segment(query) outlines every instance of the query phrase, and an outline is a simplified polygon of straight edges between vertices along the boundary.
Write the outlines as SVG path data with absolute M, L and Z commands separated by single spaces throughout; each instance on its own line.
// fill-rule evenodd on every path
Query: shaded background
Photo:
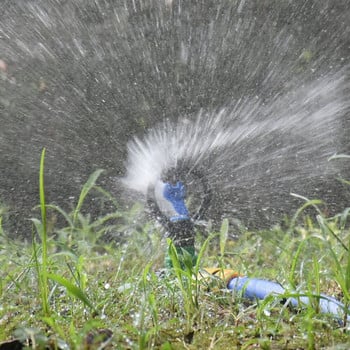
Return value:
M 142 136 L 146 131 L 165 119 L 176 120 L 183 117 L 193 119 L 200 109 L 213 111 L 241 98 L 258 98 L 264 103 L 282 91 L 289 91 L 291 85 L 306 83 L 331 71 L 338 71 L 349 64 L 350 50 L 350 7 L 347 0 L 295 0 L 217 0 L 213 1 L 147 0 L 69 0 L 12 0 L 0 2 L 0 58 L 3 63 L 0 72 L 0 199 L 8 208 L 6 227 L 11 235 L 30 235 L 31 225 L 27 219 L 33 216 L 32 208 L 38 203 L 38 172 L 40 154 L 43 147 L 47 147 L 46 174 L 48 201 L 53 201 L 67 209 L 76 202 L 81 186 L 96 168 L 106 169 L 99 183 L 114 195 L 125 199 L 116 178 L 125 174 L 126 144 L 135 135 Z M 234 214 L 258 226 L 271 223 L 271 215 L 262 218 L 258 210 L 263 205 L 253 193 L 255 189 L 248 187 L 235 190 L 235 199 L 242 211 Z M 308 185 L 317 189 L 315 195 L 328 200 L 331 209 L 348 205 L 349 196 L 342 186 L 337 184 L 332 173 L 331 178 L 321 178 Z M 338 152 L 349 152 L 349 112 L 346 111 L 334 139 Z M 291 211 L 292 204 L 282 200 L 283 207 L 271 199 L 267 206 L 276 208 L 276 218 Z M 86 209 L 98 215 L 100 208 L 92 201 Z M 229 215 L 232 208 L 228 206 L 215 215 Z M 264 178 L 255 184 L 256 193 L 264 186 Z M 346 176 L 348 169 L 345 162 L 338 174 Z M 224 194 L 222 201 L 231 194 Z

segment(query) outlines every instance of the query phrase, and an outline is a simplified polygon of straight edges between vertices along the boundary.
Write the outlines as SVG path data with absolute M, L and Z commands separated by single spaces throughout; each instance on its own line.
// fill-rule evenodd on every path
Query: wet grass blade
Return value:
M 292 262 L 289 275 L 289 282 L 294 290 L 296 287 L 295 275 L 297 264 L 304 248 L 306 241 L 307 240 L 302 240 L 304 241 L 301 241 L 298 247 L 296 252 L 294 253 L 292 258 Z
M 292 196 L 301 199 L 305 201 L 304 205 L 301 206 L 296 212 L 292 218 L 291 221 L 288 231 L 289 234 L 292 233 L 296 224 L 297 220 L 301 214 L 304 210 L 311 206 L 312 207 L 320 214 L 321 214 L 321 212 L 317 205 L 320 205 L 324 203 L 320 200 L 310 200 L 307 198 L 303 196 L 293 193 L 291 193 Z
M 319 214 L 316 218 L 322 230 L 326 235 L 328 234 L 332 236 L 338 241 L 345 251 L 348 251 L 348 247 L 346 245 L 341 239 L 331 228 L 324 218 L 320 215 Z
M 220 253 L 221 257 L 223 257 L 225 252 L 226 242 L 227 242 L 228 234 L 229 222 L 227 218 L 225 218 L 222 223 L 220 230 Z
M 70 229 L 71 228 L 74 226 L 72 221 L 70 215 L 66 213 L 63 209 L 56 205 L 52 204 L 49 204 L 45 206 L 47 207 L 45 208 L 57 211 L 58 213 L 62 215 L 62 216 L 66 221 L 69 225 Z
M 48 297 L 49 292 L 48 289 L 48 280 L 47 276 L 48 268 L 47 236 L 47 223 L 45 195 L 44 176 L 44 169 L 45 153 L 46 151 L 44 147 L 41 155 L 39 177 L 39 184 L 40 202 L 41 216 L 42 220 L 41 223 L 34 221 L 34 223 L 38 232 L 41 237 L 42 251 L 42 256 L 41 265 L 39 262 L 36 253 L 35 254 L 35 260 L 37 268 L 38 274 L 39 286 L 41 295 L 41 299 L 43 310 L 45 316 L 50 316 Z M 36 252 L 35 244 L 33 248 L 35 253 Z
M 91 309 L 96 312 L 95 308 L 81 288 L 78 287 L 65 278 L 59 275 L 55 274 L 48 274 L 47 277 L 52 280 L 64 287 L 65 287 L 69 294 L 80 300 L 87 306 Z
M 204 254 L 208 247 L 209 243 L 213 238 L 217 236 L 217 234 L 212 234 L 205 240 L 201 247 L 201 248 L 198 253 L 196 264 L 194 267 L 194 273 L 197 277 L 204 259 Z
M 75 225 L 77 217 L 80 211 L 85 199 L 87 195 L 94 186 L 98 178 L 103 171 L 102 169 L 98 169 L 92 174 L 90 176 L 88 180 L 84 185 L 80 194 L 77 205 L 74 211 L 73 218 L 73 222 Z

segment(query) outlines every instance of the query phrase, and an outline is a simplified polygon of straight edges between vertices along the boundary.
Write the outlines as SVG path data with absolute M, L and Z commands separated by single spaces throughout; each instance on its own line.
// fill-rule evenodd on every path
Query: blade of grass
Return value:
M 81 288 L 78 287 L 65 278 L 59 275 L 55 274 L 48 274 L 47 277 L 52 280 L 64 287 L 65 287 L 69 294 L 80 300 L 87 306 L 95 312 L 97 312 L 97 311 L 86 295 Z
M 340 230 L 342 233 L 345 229 L 348 217 L 349 217 L 350 212 L 350 208 L 347 208 L 341 213 L 340 218 Z
M 323 204 L 324 203 L 320 200 L 310 200 L 307 198 L 303 196 L 293 193 L 291 193 L 292 196 L 300 199 L 304 200 L 306 203 L 299 208 L 294 215 L 291 220 L 291 222 L 288 231 L 289 234 L 293 232 L 296 222 L 301 213 L 307 208 L 311 206 L 320 214 L 322 213 L 318 207 L 318 205 Z
M 296 252 L 293 254 L 292 263 L 290 270 L 289 277 L 289 282 L 294 290 L 296 288 L 295 274 L 297 263 L 305 245 L 306 241 L 307 240 L 302 240 L 304 241 L 301 241 Z
M 94 186 L 98 178 L 103 171 L 102 169 L 98 169 L 93 173 L 90 176 L 88 180 L 84 185 L 81 191 L 76 208 L 75 208 L 73 216 L 73 224 L 75 224 L 79 213 L 82 206 L 87 195 Z
M 195 276 L 198 276 L 200 270 L 200 266 L 203 260 L 204 260 L 203 257 L 206 250 L 210 241 L 215 237 L 218 235 L 216 234 L 212 234 L 207 238 L 201 246 L 201 248 L 199 251 L 197 258 L 196 264 L 194 268 L 194 272 Z
M 101 187 L 96 185 L 95 187 L 94 187 L 96 191 L 100 192 L 105 197 L 112 202 L 116 209 L 117 208 L 118 210 L 119 206 L 119 205 L 117 201 L 113 195 Z
M 348 251 L 348 247 L 346 245 L 340 238 L 331 228 L 324 218 L 320 215 L 319 214 L 316 218 L 322 229 L 324 233 L 332 235 L 341 245 L 345 251 Z
M 69 225 L 70 229 L 71 228 L 73 227 L 73 223 L 68 213 L 66 213 L 63 209 L 56 205 L 51 204 L 47 204 L 46 207 L 47 209 L 51 209 L 56 211 L 60 214 L 61 214 Z
M 47 239 L 47 224 L 45 195 L 44 176 L 44 165 L 46 148 L 43 148 L 40 161 L 39 182 L 40 205 L 41 213 L 41 219 L 42 217 L 41 225 L 36 224 L 38 232 L 41 237 L 42 251 L 42 257 L 41 266 L 39 263 L 36 255 L 35 255 L 37 267 L 39 275 L 38 276 L 41 294 L 42 303 L 43 311 L 45 316 L 50 316 L 50 312 L 49 308 L 48 297 L 49 292 L 48 289 L 48 280 L 47 276 L 48 264 Z M 36 251 L 35 245 L 33 250 Z
M 223 257 L 225 252 L 226 243 L 228 235 L 229 222 L 227 218 L 225 218 L 222 223 L 220 230 L 220 253 L 221 257 Z

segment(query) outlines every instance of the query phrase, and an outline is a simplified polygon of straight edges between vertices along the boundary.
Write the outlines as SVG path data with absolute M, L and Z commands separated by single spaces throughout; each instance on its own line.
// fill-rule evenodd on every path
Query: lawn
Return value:
M 45 203 L 43 158 L 42 156 L 39 216 L 34 219 L 32 239 L 27 241 L 11 239 L 0 224 L 0 262 L 1 266 L 0 307 L 0 350 L 13 349 L 262 349 L 347 349 L 350 338 L 345 316 L 320 313 L 318 307 L 318 296 L 322 293 L 336 297 L 346 305 L 350 305 L 350 256 L 349 252 L 350 232 L 347 226 L 348 209 L 333 218 L 325 218 L 322 213 L 322 204 L 319 200 L 308 201 L 281 226 L 262 231 L 250 231 L 232 227 L 225 218 L 218 232 L 198 229 L 196 242 L 198 254 L 198 266 L 186 266 L 154 223 L 145 219 L 142 205 L 137 203 L 131 209 L 122 210 L 115 203 L 115 210 L 104 216 L 94 219 L 84 209 L 84 199 L 96 190 L 113 199 L 95 184 L 101 171 L 96 171 L 85 184 L 75 208 L 67 214 L 58 206 Z M 219 278 L 211 277 L 199 278 L 203 267 L 216 267 L 235 270 L 241 274 L 279 282 L 286 288 L 284 297 L 269 297 L 264 300 L 247 300 L 237 293 L 227 290 L 225 282 Z M 312 295 L 310 304 L 298 308 L 290 307 L 286 301 L 290 295 Z M 169 253 L 175 267 L 169 270 L 164 269 L 164 256 Z M 64 218 L 66 226 L 56 227 L 52 218 L 59 215 Z M 303 210 L 310 206 L 319 214 L 311 219 Z

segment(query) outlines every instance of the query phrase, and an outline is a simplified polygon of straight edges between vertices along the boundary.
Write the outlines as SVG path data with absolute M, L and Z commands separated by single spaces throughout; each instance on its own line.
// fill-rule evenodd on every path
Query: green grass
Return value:
M 207 239 L 199 232 L 197 238 L 198 262 L 196 266 L 180 262 L 177 252 L 170 242 L 165 242 L 151 222 L 140 227 L 129 225 L 142 215 L 143 208 L 139 204 L 125 213 L 116 205 L 114 211 L 93 221 L 89 214 L 83 211 L 85 198 L 95 191 L 110 196 L 96 185 L 101 170 L 91 175 L 82 190 L 76 206 L 69 214 L 57 206 L 45 204 L 44 169 L 44 151 L 41 159 L 40 182 L 40 203 L 41 219 L 33 219 L 33 244 L 9 239 L 0 224 L 0 340 L 18 339 L 27 344 L 29 349 L 199 349 L 317 349 L 350 343 L 350 333 L 329 315 L 318 313 L 317 302 L 319 293 L 334 295 L 347 305 L 350 305 L 350 256 L 349 252 L 350 234 L 347 224 L 349 209 L 333 218 L 327 220 L 319 209 L 321 202 L 305 200 L 304 208 L 314 206 L 320 213 L 315 220 L 305 217 L 302 225 L 303 209 L 292 216 L 288 229 L 275 228 L 258 232 L 243 231 L 237 241 L 230 238 L 234 230 L 224 219 L 220 232 L 214 233 Z M 250 302 L 226 290 L 222 281 L 214 279 L 201 280 L 196 277 L 201 266 L 231 268 L 243 274 L 280 282 L 290 294 L 315 295 L 311 306 L 298 310 L 294 310 L 280 303 L 280 299 L 270 297 L 262 301 Z M 64 216 L 66 227 L 49 226 L 49 218 L 52 213 Z M 161 272 L 167 250 L 174 267 L 172 271 Z M 123 241 L 117 242 L 106 238 L 110 233 L 125 231 Z

